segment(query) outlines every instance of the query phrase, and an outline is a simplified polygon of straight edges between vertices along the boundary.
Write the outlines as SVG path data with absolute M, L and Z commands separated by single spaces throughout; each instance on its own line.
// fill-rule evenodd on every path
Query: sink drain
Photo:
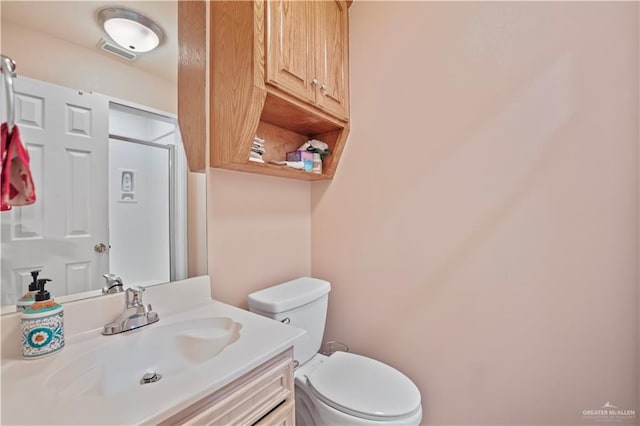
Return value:
M 162 377 L 162 375 L 155 372 L 151 372 L 149 373 L 145 373 L 140 381 L 140 384 L 144 384 L 153 383 L 159 381 Z

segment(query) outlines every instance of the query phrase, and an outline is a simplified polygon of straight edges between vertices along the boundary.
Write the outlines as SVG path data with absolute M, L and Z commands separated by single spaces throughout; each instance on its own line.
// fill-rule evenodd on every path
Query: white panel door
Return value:
M 104 97 L 18 76 L 15 82 L 15 103 L 16 123 L 20 129 L 22 140 L 29 152 L 37 200 L 33 205 L 13 208 L 9 211 L 0 213 L 2 225 L 1 247 L 2 257 L 2 305 L 13 304 L 26 290 L 32 269 L 43 269 L 41 276 L 54 280 L 49 287 L 56 297 L 100 288 L 103 280 L 102 275 L 108 271 L 108 250 L 97 252 L 94 247 L 102 242 L 108 249 L 108 100 Z

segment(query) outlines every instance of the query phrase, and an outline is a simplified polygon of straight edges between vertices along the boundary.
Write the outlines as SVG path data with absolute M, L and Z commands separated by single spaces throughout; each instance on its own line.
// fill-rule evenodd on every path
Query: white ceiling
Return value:
M 90 1 L 14 1 L 2 0 L 0 4 L 2 19 L 70 42 L 80 46 L 100 52 L 116 61 L 120 61 L 171 81 L 177 83 L 177 64 L 178 52 L 177 29 L 177 1 L 122 1 L 118 2 Z M 141 55 L 132 63 L 102 51 L 96 46 L 100 39 L 107 37 L 98 22 L 97 12 L 104 7 L 123 7 L 137 11 L 156 22 L 165 32 L 165 42 L 155 50 Z

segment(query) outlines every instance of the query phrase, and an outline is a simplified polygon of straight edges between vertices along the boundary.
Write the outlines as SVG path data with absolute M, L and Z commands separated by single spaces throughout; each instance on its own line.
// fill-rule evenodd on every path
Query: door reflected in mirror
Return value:
M 176 119 L 177 103 L 177 7 L 175 2 L 126 2 L 118 4 L 148 16 L 162 27 L 166 35 L 164 42 L 156 49 L 130 61 L 103 49 L 105 41 L 111 42 L 97 22 L 97 12 L 112 4 L 103 2 L 37 2 L 3 1 L 1 51 L 16 62 L 14 111 L 23 142 L 31 158 L 30 166 L 36 190 L 37 203 L 0 213 L 2 283 L 0 289 L 3 313 L 12 311 L 17 301 L 27 290 L 32 270 L 42 270 L 40 277 L 53 279 L 49 288 L 57 299 L 62 302 L 100 294 L 106 282 L 102 275 L 110 273 L 120 276 L 125 286 L 150 285 L 206 274 L 205 175 L 189 173 Z M 7 115 L 6 91 L 3 87 L 1 107 L 3 123 Z

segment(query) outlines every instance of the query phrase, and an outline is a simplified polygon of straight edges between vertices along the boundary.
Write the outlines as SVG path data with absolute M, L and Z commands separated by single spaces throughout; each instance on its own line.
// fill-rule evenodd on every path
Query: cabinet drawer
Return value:
M 252 425 L 264 417 L 268 418 L 277 412 L 289 402 L 293 403 L 293 380 L 292 351 L 288 350 L 262 365 L 235 381 L 209 396 L 204 398 L 161 424 L 212 425 Z M 273 413 L 268 413 L 276 407 Z
M 279 407 L 272 412 L 267 416 L 254 425 L 256 426 L 295 426 L 295 420 L 294 401 L 290 400 Z

